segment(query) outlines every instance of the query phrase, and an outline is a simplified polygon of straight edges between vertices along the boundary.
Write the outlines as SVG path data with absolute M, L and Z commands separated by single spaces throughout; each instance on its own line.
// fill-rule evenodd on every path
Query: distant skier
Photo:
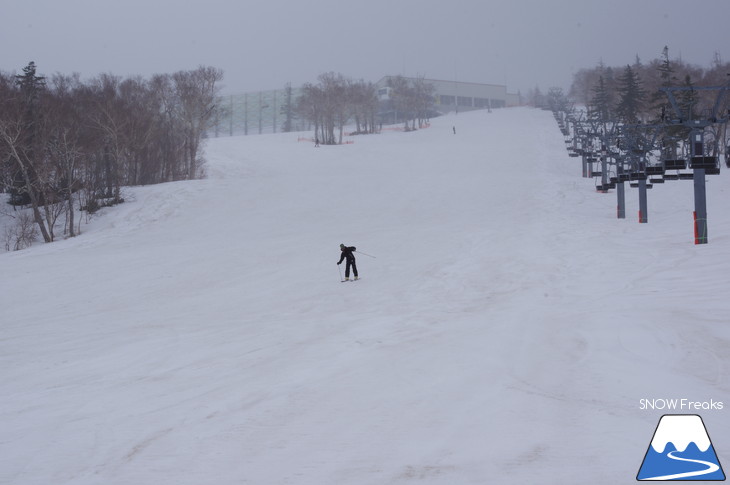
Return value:
M 353 253 L 356 251 L 356 246 L 348 247 L 343 244 L 340 244 L 341 254 L 340 260 L 336 263 L 339 265 L 341 264 L 343 260 L 346 260 L 345 281 L 349 281 L 350 269 L 352 267 L 354 278 L 354 280 L 358 280 L 358 273 L 356 265 L 356 261 Z

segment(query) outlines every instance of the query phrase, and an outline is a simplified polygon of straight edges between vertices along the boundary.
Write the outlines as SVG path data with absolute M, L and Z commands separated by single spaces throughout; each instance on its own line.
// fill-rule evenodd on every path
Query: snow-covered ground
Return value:
M 460 114 L 435 119 L 427 130 L 356 137 L 354 145 L 315 148 L 289 134 L 212 139 L 207 146 L 209 179 L 128 189 L 125 203 L 96 218 L 80 237 L 0 256 L 0 483 L 29 485 L 288 484 L 612 484 L 633 482 L 662 411 L 641 409 L 640 399 L 685 398 L 694 401 L 726 401 L 724 410 L 683 410 L 702 415 L 721 462 L 730 463 L 730 297 L 730 181 L 726 173 L 708 178 L 709 245 L 693 245 L 691 181 L 668 182 L 649 191 L 649 224 L 637 223 L 638 193 L 627 189 L 627 220 L 615 219 L 615 193 L 597 194 L 590 179 L 582 179 L 579 159 L 570 158 L 551 113 L 522 108 Z M 340 242 L 377 257 L 357 256 L 362 281 L 341 284 L 337 265 Z

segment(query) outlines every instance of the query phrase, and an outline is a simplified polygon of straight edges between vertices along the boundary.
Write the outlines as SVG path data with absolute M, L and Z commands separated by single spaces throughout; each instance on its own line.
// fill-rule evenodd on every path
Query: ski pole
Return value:
M 340 277 L 340 281 L 343 281 L 340 265 L 338 264 L 337 266 L 339 275 Z
M 360 251 L 353 251 L 356 252 L 359 254 L 363 254 L 364 255 L 372 258 L 376 258 L 376 257 Z

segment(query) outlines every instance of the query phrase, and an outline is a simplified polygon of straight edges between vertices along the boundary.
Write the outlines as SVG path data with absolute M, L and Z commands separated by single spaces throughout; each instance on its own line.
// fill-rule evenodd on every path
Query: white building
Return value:
M 442 114 L 453 111 L 465 111 L 477 109 L 490 109 L 516 106 L 520 104 L 520 95 L 508 93 L 506 86 L 502 85 L 428 79 L 422 80 L 427 83 L 432 85 L 435 89 L 434 95 L 435 99 L 434 109 Z M 376 83 L 381 101 L 386 101 L 390 99 L 388 86 L 389 80 L 392 76 L 385 76 Z M 413 78 L 405 78 L 413 81 L 417 80 Z

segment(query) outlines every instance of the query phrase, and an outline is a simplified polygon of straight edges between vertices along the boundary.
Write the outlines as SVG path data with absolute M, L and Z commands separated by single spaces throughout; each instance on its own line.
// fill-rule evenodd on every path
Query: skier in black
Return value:
M 356 265 L 356 261 L 353 253 L 357 250 L 354 246 L 350 247 L 345 246 L 344 244 L 340 244 L 341 254 L 340 260 L 337 263 L 339 266 L 345 258 L 346 260 L 345 281 L 349 281 L 350 270 L 351 266 L 353 271 L 354 276 L 354 280 L 358 280 L 358 273 Z

